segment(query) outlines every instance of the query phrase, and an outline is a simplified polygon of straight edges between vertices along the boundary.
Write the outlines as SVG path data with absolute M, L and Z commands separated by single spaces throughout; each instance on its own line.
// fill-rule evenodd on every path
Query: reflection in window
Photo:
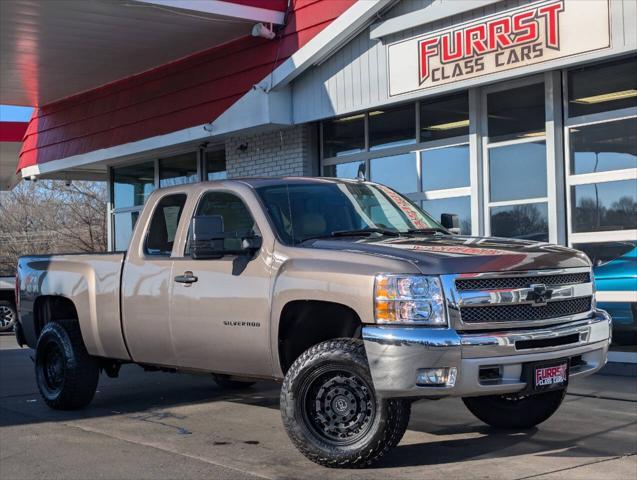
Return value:
M 494 207 L 490 208 L 491 233 L 493 236 L 517 238 L 536 241 L 548 241 L 548 210 L 547 203 L 535 203 L 529 204 Z
M 541 83 L 493 93 L 487 95 L 488 113 L 488 136 L 490 142 L 507 140 L 515 138 L 540 136 L 544 134 L 545 128 L 545 101 L 544 84 Z
M 637 229 L 637 180 L 624 180 L 618 181 L 571 186 L 571 202 L 573 225 L 573 232 L 609 231 L 614 230 Z
M 469 145 L 462 145 L 437 149 L 421 151 L 422 171 L 422 187 L 423 191 L 465 187 L 470 186 L 469 153 Z
M 371 180 L 375 182 L 380 183 L 396 190 L 401 193 L 409 193 L 416 192 L 418 188 L 416 153 L 406 153 L 401 155 L 372 159 L 370 165 Z
M 533 142 L 505 146 L 489 149 L 489 158 L 490 202 L 545 197 L 547 194 L 546 148 L 544 142 Z
M 329 177 L 344 178 L 349 179 L 366 178 L 366 166 L 365 162 L 350 162 L 336 165 L 332 165 L 324 167 L 324 176 Z
M 401 107 L 382 110 L 377 110 L 369 112 L 369 144 L 371 150 L 404 145 L 415 143 L 416 139 L 415 136 L 416 132 L 414 106 L 413 104 Z
M 115 251 L 127 251 L 134 227 L 139 216 L 140 211 L 133 211 L 131 212 L 127 212 L 115 213 L 113 216 L 114 229 Z
M 461 234 L 466 235 L 471 235 L 471 200 L 469 196 L 459 197 L 422 201 L 422 208 L 436 220 L 440 222 L 441 214 L 446 213 L 457 214 L 459 218 Z
M 569 129 L 571 152 L 570 166 L 572 174 L 579 174 L 633 168 L 637 168 L 637 117 L 622 120 L 578 127 Z
M 346 155 L 361 152 L 365 147 L 365 114 L 358 114 L 329 121 L 323 122 L 323 157 L 326 158 Z
M 139 206 L 143 205 L 150 194 L 154 189 L 154 162 L 147 162 L 141 164 L 123 167 L 113 168 L 113 196 L 115 209 Z
M 159 160 L 159 167 L 160 187 L 165 187 L 189 183 L 198 182 L 197 167 L 197 156 L 196 152 L 189 153 L 163 159 Z
M 210 181 L 215 180 L 222 180 L 227 178 L 225 151 L 226 150 L 223 149 L 219 150 L 205 151 L 206 179 Z
M 468 93 L 445 97 L 428 102 L 422 102 L 420 105 L 420 117 L 421 141 L 428 141 L 454 137 L 462 135 L 468 135 L 469 131 L 469 114 Z
M 215 215 L 222 216 L 223 222 L 224 240 L 224 248 L 230 250 L 237 250 L 241 249 L 243 238 L 254 235 L 256 226 L 251 214 L 242 200 L 234 194 L 223 192 L 208 192 L 203 197 L 197 209 L 196 215 L 210 216 Z
M 637 106 L 637 56 L 632 58 L 608 63 L 582 67 L 568 71 L 569 116 L 575 116 L 633 107 Z

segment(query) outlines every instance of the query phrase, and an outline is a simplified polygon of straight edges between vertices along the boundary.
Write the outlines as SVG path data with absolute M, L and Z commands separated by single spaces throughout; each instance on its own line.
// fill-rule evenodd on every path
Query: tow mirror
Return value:
M 190 243 L 190 251 L 193 259 L 219 258 L 224 255 L 224 228 L 223 217 L 218 215 L 195 216 L 192 223 Z
M 460 234 L 460 229 L 459 218 L 457 214 L 443 213 L 441 216 L 441 222 L 442 226 L 449 230 L 453 234 Z

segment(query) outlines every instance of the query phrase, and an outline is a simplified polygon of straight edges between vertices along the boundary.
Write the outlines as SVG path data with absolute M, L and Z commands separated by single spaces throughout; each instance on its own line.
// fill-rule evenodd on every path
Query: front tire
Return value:
M 399 400 L 382 400 L 376 397 L 362 341 L 351 339 L 337 339 L 321 343 L 310 348 L 295 361 L 285 376 L 281 393 L 281 411 L 283 423 L 290 438 L 298 450 L 310 460 L 324 466 L 336 468 L 355 468 L 366 467 L 377 461 L 393 447 L 397 445 L 404 434 L 410 416 L 411 402 Z
M 17 320 L 17 314 L 16 310 L 14 306 L 11 302 L 7 301 L 0 301 L 0 332 L 4 332 L 11 331 L 15 325 Z
M 562 389 L 539 394 L 524 396 L 512 394 L 504 395 L 463 398 L 464 404 L 476 417 L 485 423 L 494 427 L 504 429 L 529 429 L 545 421 L 553 415 L 561 405 L 566 393 L 566 389 Z
M 89 355 L 83 342 L 79 325 L 76 320 L 63 320 L 47 323 L 44 327 L 37 342 L 35 366 L 36 379 L 39 390 L 46 404 L 53 409 L 64 410 L 73 410 L 83 408 L 89 404 L 93 398 L 97 387 L 99 376 L 99 368 L 98 361 Z

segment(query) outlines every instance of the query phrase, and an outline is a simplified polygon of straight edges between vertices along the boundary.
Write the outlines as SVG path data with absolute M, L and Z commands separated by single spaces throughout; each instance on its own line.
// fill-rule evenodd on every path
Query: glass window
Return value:
M 361 177 L 362 178 L 366 178 L 366 163 L 364 162 L 351 162 L 328 166 L 324 167 L 324 176 L 330 177 L 354 179 Z
M 372 228 L 403 232 L 413 229 L 440 227 L 440 225 L 406 198 L 386 187 L 356 182 L 324 183 L 313 182 L 261 187 L 257 190 L 282 241 L 289 244 L 296 244 L 312 238 L 321 237 L 350 240 L 359 236 L 355 234 L 343 235 L 353 230 L 368 229 Z M 380 234 L 367 232 L 361 236 Z M 342 235 L 333 235 L 338 231 Z
M 468 93 L 464 93 L 442 98 L 420 104 L 420 117 L 421 139 L 422 142 L 447 138 L 469 134 L 469 114 Z
M 164 196 L 158 203 L 154 211 L 146 238 L 144 252 L 146 255 L 159 256 L 170 256 L 173 246 L 176 232 L 187 196 L 184 193 Z
M 415 153 L 407 153 L 399 155 L 372 159 L 370 162 L 370 177 L 372 181 L 377 182 L 390 187 L 402 193 L 412 193 L 418 190 L 417 166 Z
M 365 147 L 365 114 L 358 114 L 329 121 L 323 122 L 323 154 L 324 158 L 340 156 L 361 152 Z
M 227 178 L 225 148 L 220 150 L 207 151 L 205 153 L 206 179 L 210 181 L 215 180 L 222 180 Z
M 197 156 L 196 152 L 192 152 L 159 160 L 159 167 L 160 187 L 165 187 L 189 183 L 198 182 L 197 167 Z
M 496 207 L 490 208 L 491 232 L 492 236 L 518 238 L 522 239 L 548 242 L 548 207 L 546 202 L 541 203 L 537 203 Z
M 441 214 L 446 213 L 457 214 L 459 218 L 461 234 L 466 235 L 471 235 L 471 199 L 468 195 L 463 197 L 459 197 L 422 201 L 422 208 L 436 220 L 440 220 Z
M 228 250 L 237 250 L 241 249 L 242 241 L 245 237 L 254 235 L 256 227 L 253 218 L 245 204 L 240 198 L 233 194 L 225 192 L 207 192 L 203 197 L 197 209 L 196 215 L 201 215 L 205 216 L 216 215 L 221 216 L 223 221 L 224 241 L 224 248 Z
M 600 65 L 587 66 L 571 70 L 568 74 L 569 116 L 575 116 L 595 113 L 637 106 L 637 56 L 628 59 Z
M 422 187 L 423 191 L 465 187 L 470 186 L 470 174 L 469 165 L 470 161 L 469 146 L 467 145 L 457 146 L 421 151 L 422 173 Z
M 585 252 L 595 267 L 600 267 L 615 262 L 627 262 L 623 266 L 622 264 L 616 273 L 621 274 L 625 267 L 629 265 L 634 265 L 624 272 L 633 271 L 637 277 L 637 241 L 611 241 L 613 242 L 587 243 L 574 244 L 572 247 Z M 637 284 L 626 283 L 627 287 L 630 284 L 633 288 L 637 288 Z M 625 290 L 622 288 L 610 288 L 617 290 Z M 618 277 L 613 280 L 621 280 Z M 634 282 L 635 278 L 630 281 Z
M 571 204 L 573 224 L 573 232 L 610 231 L 614 230 L 637 229 L 637 180 L 622 180 L 618 181 L 599 183 L 578 185 L 571 187 Z
M 126 251 L 128 248 L 134 227 L 139 217 L 139 211 L 127 211 L 129 212 L 113 213 L 115 251 Z
M 490 202 L 504 201 L 531 198 L 545 197 L 547 193 L 546 151 L 545 142 L 532 142 L 505 146 L 489 149 Z
M 371 150 L 404 145 L 415 143 L 416 139 L 415 115 L 414 104 L 410 104 L 402 107 L 381 110 L 377 110 L 369 112 L 369 144 Z
M 488 120 L 488 136 L 490 142 L 507 140 L 515 138 L 540 136 L 544 134 L 545 128 L 545 102 L 544 83 L 531 85 L 488 94 L 487 98 Z
M 132 207 L 143 205 L 150 194 L 154 189 L 154 162 L 147 162 L 142 164 L 113 168 L 113 197 L 115 209 Z
M 572 174 L 580 174 L 632 168 L 637 168 L 637 118 L 629 118 L 629 119 L 571 128 L 569 132 L 571 149 L 570 156 L 570 166 Z

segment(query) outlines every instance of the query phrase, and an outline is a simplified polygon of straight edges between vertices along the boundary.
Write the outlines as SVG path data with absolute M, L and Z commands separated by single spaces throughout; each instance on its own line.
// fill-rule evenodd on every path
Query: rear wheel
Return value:
M 526 429 L 531 428 L 545 421 L 555 413 L 561 404 L 566 394 L 566 389 L 562 389 L 533 395 L 522 395 L 510 394 L 504 395 L 463 398 L 463 401 L 469 410 L 479 419 L 491 426 L 504 429 Z
M 11 331 L 15 325 L 17 320 L 17 314 L 16 310 L 14 306 L 11 302 L 7 301 L 0 301 L 0 332 Z
M 368 466 L 381 458 L 391 448 L 397 445 L 404 434 L 410 416 L 410 402 L 399 400 L 383 400 L 376 397 L 362 341 L 349 339 L 338 339 L 321 343 L 309 349 L 297 359 L 286 374 L 281 393 L 281 412 L 284 425 L 293 443 L 305 456 L 314 462 L 328 467 L 355 468 Z
M 37 343 L 35 367 L 36 379 L 39 390 L 45 402 L 51 408 L 63 410 L 70 410 L 83 408 L 90 403 L 94 396 L 97 387 L 99 376 L 99 368 L 98 361 L 89 355 L 84 345 L 78 323 L 74 320 L 63 320 L 47 323 L 43 329 Z

